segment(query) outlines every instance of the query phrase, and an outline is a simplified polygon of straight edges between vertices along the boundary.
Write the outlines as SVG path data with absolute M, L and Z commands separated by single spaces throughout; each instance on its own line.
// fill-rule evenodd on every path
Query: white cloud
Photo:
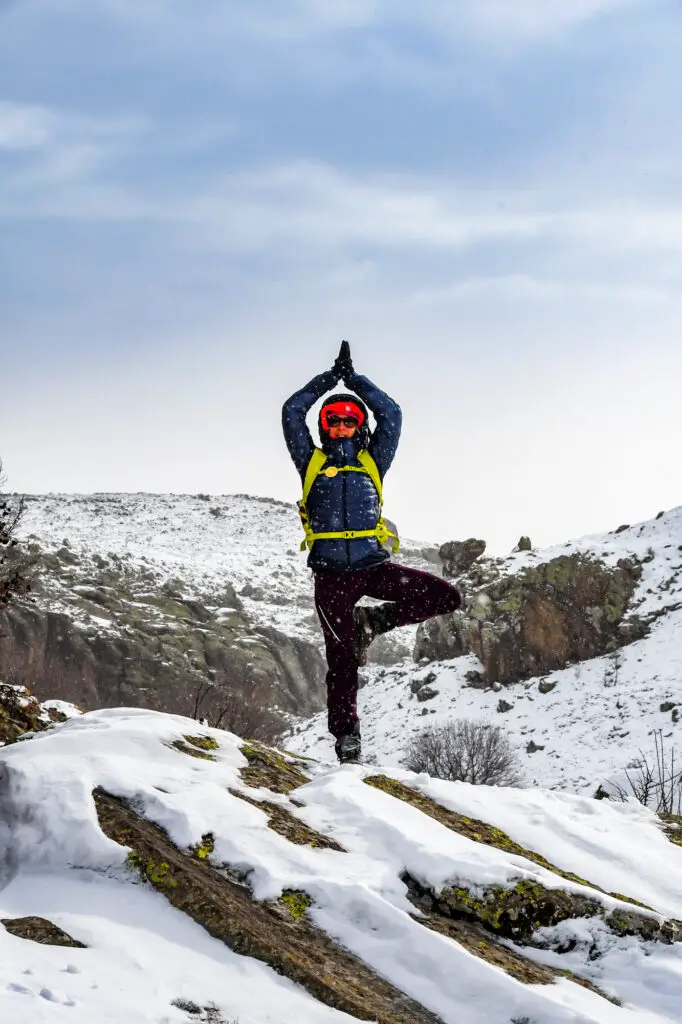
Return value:
M 113 155 L 120 156 L 146 128 L 145 122 L 137 117 L 94 118 L 70 111 L 0 101 L 0 149 L 13 150 L 23 155 L 23 161 L 9 166 L 0 175 L 0 216 L 96 216 L 94 209 L 103 210 L 102 202 L 92 203 L 96 175 Z M 116 185 L 101 180 L 100 194 L 118 194 L 118 207 L 122 207 L 122 192 Z M 126 206 L 133 204 L 134 196 L 129 196 Z M 141 203 L 135 202 L 138 212 Z
M 443 0 L 423 0 L 422 10 L 434 27 L 440 21 L 451 28 L 466 25 L 480 32 L 507 40 L 511 38 L 533 40 L 562 33 L 597 17 L 614 13 L 640 2 L 640 0 L 457 0 L 453 4 Z
M 229 249 L 264 248 L 287 244 L 299 250 L 361 246 L 391 249 L 463 250 L 471 246 L 536 242 L 551 246 L 564 246 L 620 256 L 631 254 L 677 253 L 682 229 L 682 205 L 674 201 L 659 205 L 654 198 L 625 204 L 595 200 L 580 193 L 568 198 L 560 187 L 538 184 L 535 189 L 466 189 L 437 178 L 345 173 L 322 163 L 297 162 L 258 171 L 237 173 L 210 184 L 202 196 L 175 200 L 167 215 L 201 227 L 212 244 Z
M 241 172 L 214 183 L 205 195 L 176 207 L 177 216 L 203 224 L 212 237 L 230 247 L 256 247 L 287 240 L 310 245 L 341 246 L 354 243 L 375 246 L 426 246 L 438 248 L 458 248 L 486 238 L 528 238 L 537 234 L 547 216 L 536 214 L 532 209 L 501 213 L 493 201 L 428 179 L 418 180 L 385 175 L 346 174 L 328 165 L 303 161 L 254 172 Z
M 22 105 L 4 101 L 0 101 L 0 149 L 21 151 L 22 150 L 32 150 L 44 146 L 52 136 L 54 126 L 52 115 L 42 107 Z
M 53 134 L 40 162 L 4 183 L 5 199 L 0 214 L 83 219 L 147 219 L 172 225 L 196 245 L 232 252 L 266 251 L 273 255 L 289 252 L 305 260 L 324 250 L 332 254 L 357 246 L 370 250 L 444 253 L 465 251 L 474 247 L 507 247 L 505 261 L 513 263 L 513 247 L 536 244 L 553 253 L 562 248 L 594 261 L 597 274 L 599 259 L 605 255 L 620 259 L 666 254 L 677 259 L 682 228 L 682 204 L 673 200 L 660 204 L 653 198 L 625 203 L 595 199 L 580 192 L 568 197 L 562 187 L 539 183 L 534 189 L 470 189 L 436 177 L 345 172 L 322 162 L 297 161 L 253 170 L 241 170 L 202 183 L 166 188 L 163 199 L 144 187 L 124 186 L 108 174 L 105 159 L 111 126 L 96 125 L 57 143 Z M 525 278 L 500 275 L 506 286 L 520 287 Z
M 468 276 L 446 287 L 417 289 L 409 298 L 409 304 L 419 307 L 474 301 L 527 304 L 542 302 L 550 303 L 584 301 L 596 301 L 653 307 L 672 300 L 679 306 L 679 290 L 673 287 L 636 285 L 621 283 L 596 282 L 590 278 L 563 280 L 524 273 L 512 273 L 505 274 L 493 274 L 486 276 Z
M 195 38 L 209 38 L 231 46 L 238 40 L 248 38 L 274 43 L 296 40 L 315 39 L 341 32 L 376 27 L 383 29 L 404 26 L 461 42 L 462 36 L 470 34 L 504 42 L 535 41 L 560 34 L 591 20 L 642 4 L 643 0 L 421 0 L 420 4 L 411 0 L 288 0 L 284 4 L 279 0 L 197 0 L 188 14 L 186 0 L 48 0 L 52 10 L 56 6 L 66 13 L 73 14 L 95 7 L 107 15 L 138 23 L 162 26 L 174 36 L 182 26 L 182 38 L 189 47 Z

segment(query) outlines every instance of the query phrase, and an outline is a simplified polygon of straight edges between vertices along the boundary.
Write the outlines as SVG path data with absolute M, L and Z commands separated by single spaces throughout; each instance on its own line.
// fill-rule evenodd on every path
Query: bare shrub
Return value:
M 660 814 L 682 815 L 682 760 L 674 747 L 666 751 L 662 729 L 654 731 L 654 751 L 647 755 L 640 748 L 638 757 L 633 760 L 625 771 L 627 786 L 619 783 L 611 784 L 617 800 L 627 801 L 632 795 L 640 803 L 653 809 Z
M 518 757 L 501 728 L 483 721 L 469 720 L 453 720 L 446 723 L 428 727 L 413 737 L 406 750 L 403 762 L 407 769 L 416 772 L 424 772 L 441 779 L 467 782 L 476 785 L 516 786 L 522 784 L 522 774 Z
M 276 743 L 284 730 L 286 723 L 282 714 L 267 705 L 265 694 L 258 689 L 250 690 L 248 696 L 237 686 L 219 682 L 213 682 L 206 680 L 197 685 L 192 698 L 191 717 L 196 720 L 204 721 L 211 727 L 224 729 L 244 738 L 256 739 L 266 743 Z
M 24 498 L 7 495 L 2 492 L 5 482 L 1 459 L 0 462 L 0 607 L 7 604 L 13 596 L 30 591 L 28 560 L 22 554 L 19 549 L 16 534 L 24 509 Z

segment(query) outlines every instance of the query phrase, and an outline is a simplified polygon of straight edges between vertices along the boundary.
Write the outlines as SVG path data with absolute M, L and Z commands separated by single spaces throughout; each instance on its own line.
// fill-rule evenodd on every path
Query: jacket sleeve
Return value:
M 355 373 L 345 378 L 345 384 L 364 401 L 374 415 L 377 425 L 372 435 L 369 451 L 376 463 L 382 478 L 388 470 L 394 458 L 400 437 L 402 422 L 402 412 L 400 406 L 366 377 Z
M 328 370 L 312 379 L 301 389 L 292 395 L 284 404 L 282 411 L 282 426 L 287 447 L 298 472 L 303 476 L 313 453 L 315 446 L 306 422 L 306 415 L 318 399 L 334 388 L 337 382 L 337 376 L 333 371 Z

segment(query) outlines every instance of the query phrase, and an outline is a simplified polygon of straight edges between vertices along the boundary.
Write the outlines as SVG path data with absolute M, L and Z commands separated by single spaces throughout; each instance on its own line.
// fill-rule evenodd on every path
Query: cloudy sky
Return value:
M 282 400 L 333 361 L 342 337 L 351 340 L 356 367 L 385 388 L 404 408 L 404 436 L 386 487 L 387 511 L 406 535 L 438 540 L 483 536 L 495 552 L 509 551 L 523 532 L 542 545 L 636 521 L 682 503 L 682 7 L 674 0 L 250 0 L 0 0 L 0 450 L 12 489 L 29 492 L 105 490 L 250 493 L 294 500 L 300 487 L 280 435 Z

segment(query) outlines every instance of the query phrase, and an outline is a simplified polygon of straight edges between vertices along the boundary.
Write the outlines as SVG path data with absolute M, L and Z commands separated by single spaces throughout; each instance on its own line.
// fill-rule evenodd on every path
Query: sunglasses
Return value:
M 327 423 L 329 427 L 336 427 L 342 425 L 349 428 L 358 426 L 358 420 L 353 417 L 342 417 L 332 414 L 327 414 Z

